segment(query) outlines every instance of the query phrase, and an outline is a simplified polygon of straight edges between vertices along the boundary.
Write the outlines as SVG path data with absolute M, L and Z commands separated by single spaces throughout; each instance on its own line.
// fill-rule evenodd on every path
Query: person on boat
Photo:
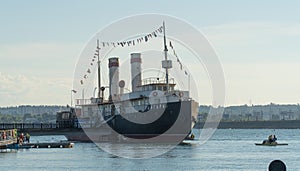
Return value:
M 268 139 L 263 141 L 262 145 L 263 144 L 277 144 L 276 140 L 277 140 L 276 136 L 274 135 L 269 135 Z
M 20 139 L 21 138 L 17 137 L 17 144 L 20 144 Z
M 22 144 L 24 141 L 24 134 L 22 132 L 19 138 L 20 143 Z
M 2 134 L 2 140 L 6 140 L 6 133 L 5 130 Z
M 267 144 L 268 142 L 268 140 L 263 140 L 262 144 Z
M 273 134 L 269 136 L 268 139 L 269 143 L 276 142 L 277 139 L 275 135 L 274 136 Z
M 275 135 L 273 135 L 273 139 L 275 143 L 277 139 Z
M 28 133 L 26 133 L 25 138 L 26 142 L 29 143 L 30 141 L 30 134 Z

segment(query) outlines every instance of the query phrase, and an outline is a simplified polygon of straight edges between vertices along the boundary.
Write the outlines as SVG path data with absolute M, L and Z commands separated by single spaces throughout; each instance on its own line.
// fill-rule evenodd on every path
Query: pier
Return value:
M 0 123 L 0 130 L 14 129 L 18 129 L 19 132 L 28 132 L 32 135 L 63 135 L 68 133 L 69 132 L 81 132 L 83 131 L 79 124 L 70 125 L 68 124 L 63 125 L 54 123 Z
M 34 136 L 53 135 L 62 135 L 66 137 L 68 141 L 76 141 L 87 142 L 91 142 L 90 138 L 85 133 L 87 130 L 90 134 L 90 137 L 93 133 L 94 134 L 93 139 L 99 140 L 102 141 L 107 141 L 107 137 L 111 135 L 111 132 L 107 127 L 97 128 L 90 127 L 83 129 L 79 123 L 74 124 L 70 124 L 68 122 L 64 123 L 58 123 L 60 124 L 52 123 L 0 123 L 0 130 L 17 129 L 19 133 L 20 132 L 27 133 L 27 132 Z

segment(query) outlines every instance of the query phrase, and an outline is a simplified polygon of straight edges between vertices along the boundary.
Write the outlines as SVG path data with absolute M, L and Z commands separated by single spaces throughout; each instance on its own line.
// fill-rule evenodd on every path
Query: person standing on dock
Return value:
M 28 143 L 30 143 L 30 135 L 31 134 L 27 133 L 26 132 L 25 139 L 27 142 Z
M 21 144 L 24 142 L 24 134 L 22 132 L 20 136 L 19 135 L 19 140 Z

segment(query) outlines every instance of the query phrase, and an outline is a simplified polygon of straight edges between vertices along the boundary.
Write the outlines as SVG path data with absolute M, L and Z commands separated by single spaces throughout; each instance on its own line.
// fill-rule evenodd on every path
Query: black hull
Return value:
M 194 124 L 193 119 L 194 111 L 192 110 L 194 106 L 195 101 L 181 101 L 179 102 L 175 102 L 163 104 L 159 106 L 153 106 L 150 110 L 146 112 L 142 112 L 130 113 L 121 115 L 117 114 L 113 116 L 111 115 L 103 118 L 110 121 L 106 122 L 115 132 L 115 134 L 120 134 L 126 137 L 132 138 L 145 139 L 151 138 L 159 136 L 163 134 L 168 137 L 168 135 L 183 138 L 189 134 Z M 158 115 L 159 113 L 160 117 L 152 122 L 143 124 L 141 123 L 135 123 L 126 118 L 134 117 L 140 120 L 147 119 L 146 116 Z M 108 120 L 112 117 L 115 118 Z

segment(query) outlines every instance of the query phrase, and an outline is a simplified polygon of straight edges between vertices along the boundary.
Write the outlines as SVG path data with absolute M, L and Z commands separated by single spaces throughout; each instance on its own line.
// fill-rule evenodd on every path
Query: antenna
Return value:
M 97 39 L 97 56 L 98 70 L 98 98 L 100 98 L 101 86 L 101 79 L 100 64 L 100 50 L 99 43 L 99 39 Z
M 169 92 L 169 78 L 168 69 L 171 68 L 172 68 L 172 61 L 167 59 L 167 53 L 168 51 L 166 43 L 166 39 L 165 24 L 163 20 L 163 26 L 164 42 L 164 53 L 165 59 L 166 60 L 162 61 L 162 67 L 165 68 L 166 72 L 166 78 L 167 92 Z

